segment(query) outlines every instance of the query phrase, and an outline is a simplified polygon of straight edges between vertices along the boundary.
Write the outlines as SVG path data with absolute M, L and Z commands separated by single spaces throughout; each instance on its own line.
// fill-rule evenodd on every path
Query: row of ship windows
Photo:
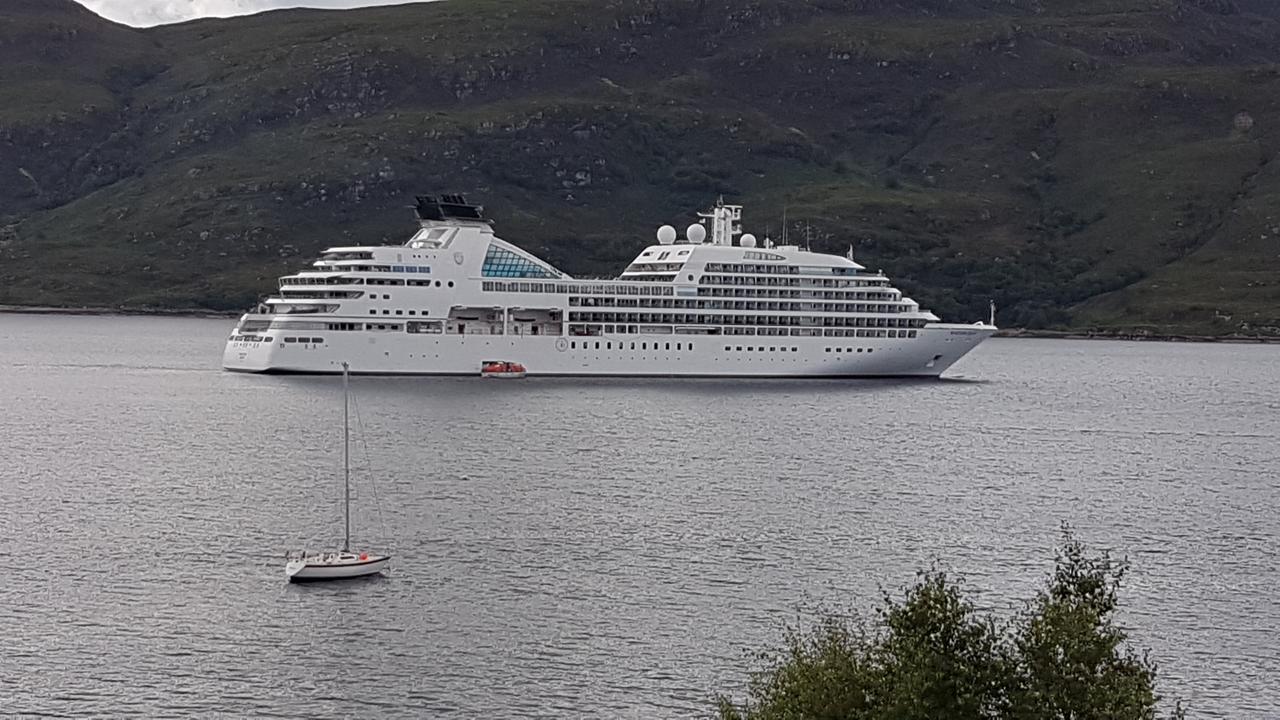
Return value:
M 712 325 L 745 325 L 806 327 L 925 327 L 925 319 L 889 317 L 843 317 L 787 316 L 712 315 L 648 313 L 615 313 L 569 312 L 569 322 L 642 323 Z
M 343 322 L 341 323 L 292 323 L 286 327 L 276 329 L 286 330 L 319 329 L 342 332 L 351 331 L 384 331 L 388 330 L 397 331 L 405 328 L 405 324 L 397 323 L 357 323 Z M 409 332 L 442 332 L 443 322 L 439 320 L 422 322 L 407 322 Z M 272 342 L 272 336 L 244 335 L 231 337 L 232 341 Z M 289 343 L 300 342 L 324 342 L 319 338 L 299 338 L 287 337 L 282 340 Z
M 658 300 L 641 300 L 630 297 L 589 297 L 573 295 L 567 298 L 570 306 L 593 307 L 688 307 L 692 310 L 704 309 L 704 307 L 753 307 L 752 300 L 690 300 L 668 297 Z M 798 300 L 812 304 L 816 301 L 838 300 L 841 296 L 837 293 L 783 291 L 779 293 L 728 293 L 723 297 L 762 297 L 782 297 L 789 300 L 764 300 L 763 304 L 776 309 L 791 301 Z
M 355 285 L 394 286 L 441 287 L 445 285 L 449 287 L 454 287 L 454 281 L 443 282 L 439 280 L 431 280 L 427 279 L 419 280 L 414 279 L 410 280 L 375 278 L 352 278 L 346 277 L 330 278 L 284 277 L 279 280 L 280 287 L 295 285 L 311 286 L 318 285 Z
M 334 323 L 329 325 L 329 330 L 340 331 L 398 331 L 403 327 L 399 324 L 382 324 Z M 285 337 L 281 339 L 285 343 L 308 344 L 321 344 L 325 342 L 322 337 Z M 259 339 L 263 342 L 271 342 L 273 338 L 269 336 Z
M 282 338 L 282 343 L 295 344 L 322 344 L 326 341 L 321 337 L 296 337 L 288 336 Z M 270 343 L 274 341 L 274 336 L 244 335 L 233 335 L 230 339 L 237 342 L 255 342 Z
M 789 348 L 771 346 L 767 348 L 763 346 L 756 347 L 752 346 L 746 346 L 745 352 L 772 352 L 781 351 L 786 352 Z M 724 346 L 725 352 L 743 352 L 744 346 Z M 836 348 L 836 353 L 845 350 L 850 353 L 854 352 L 854 348 Z M 824 350 L 829 353 L 832 352 L 832 348 L 828 347 Z M 868 353 L 874 352 L 874 349 L 869 348 L 865 350 Z M 858 353 L 864 352 L 863 348 L 856 348 Z M 790 351 L 795 352 L 799 348 L 791 347 Z
M 282 342 L 290 344 L 324 344 L 324 337 L 283 337 Z M 271 336 L 243 335 L 233 335 L 230 340 L 235 341 L 271 343 L 275 339 Z M 362 329 L 372 331 L 399 331 L 403 327 L 398 324 L 365 324 Z M 409 327 L 408 332 L 418 334 L 440 334 L 442 330 L 439 325 L 429 327 Z M 342 323 L 336 324 L 330 329 L 339 330 L 362 330 L 360 324 Z M 854 352 L 856 348 L 826 347 L 824 352 L 831 353 Z M 647 351 L 650 343 L 640 341 L 638 349 L 635 341 L 629 343 L 629 349 Z M 661 343 L 653 342 L 653 350 L 672 350 L 672 342 Z M 677 342 L 675 346 L 675 351 L 684 351 L 686 344 L 689 351 L 694 351 L 694 344 Z M 768 352 L 785 351 L 797 352 L 799 348 L 770 346 Z M 746 346 L 745 352 L 766 352 L 765 346 Z M 724 346 L 724 351 L 745 351 L 743 346 Z M 605 340 L 603 349 L 612 350 L 614 342 Z M 582 340 L 582 349 L 591 349 L 591 343 Z M 594 350 L 602 349 L 602 342 L 594 341 Z M 578 349 L 578 341 L 571 341 L 570 349 Z M 619 350 L 626 349 L 620 340 L 617 344 Z M 863 353 L 865 349 L 858 347 L 855 352 Z M 864 352 L 871 353 L 875 349 L 868 348 Z M 411 326 L 421 325 L 412 322 Z M 909 336 L 915 337 L 914 331 Z
M 906 304 L 886 304 L 774 301 L 732 300 L 684 300 L 678 299 L 642 304 L 636 300 L 607 298 L 579 298 L 571 296 L 569 300 L 569 307 L 623 307 L 646 308 L 717 309 L 795 311 L 890 313 L 910 312 L 913 306 Z
M 340 277 L 281 277 L 279 281 L 280 286 L 291 285 L 355 285 L 364 284 L 364 278 Z
M 707 263 L 706 272 L 715 272 L 747 274 L 827 275 L 857 275 L 857 268 L 820 266 L 778 265 L 769 265 L 726 263 Z
M 815 329 L 791 330 L 772 328 L 725 328 L 723 335 L 778 336 L 796 335 L 833 337 L 890 338 L 908 339 L 917 337 L 918 330 L 887 330 L 883 329 L 835 330 L 828 329 L 819 332 Z M 439 334 L 443 332 L 443 322 L 439 320 L 406 323 L 328 323 L 325 328 L 331 331 L 399 331 L 403 329 L 413 334 Z M 572 325 L 567 329 L 570 336 L 588 336 L 602 334 L 634 334 L 642 332 L 639 327 L 623 325 Z M 234 341 L 270 342 L 273 338 L 254 335 L 235 335 L 230 338 Z M 307 338 L 285 338 L 284 342 L 308 342 Z M 660 328 L 645 328 L 643 332 L 653 332 Z M 313 338 L 309 340 L 319 343 L 323 339 Z M 664 334 L 671 334 L 671 328 L 666 328 Z M 701 332 L 696 334 L 722 334 Z M 693 334 L 677 332 L 676 334 Z
M 405 330 L 410 333 L 422 333 L 439 334 L 443 332 L 443 321 L 429 321 L 425 322 L 391 323 L 327 323 L 327 329 L 331 331 L 396 331 Z M 308 342 L 307 338 L 294 339 L 286 337 L 283 342 Z M 319 338 L 310 338 L 311 341 L 318 343 L 324 341 Z M 268 337 L 263 340 L 269 343 L 272 338 Z
M 729 307 L 725 302 L 751 302 L 751 300 L 736 300 L 740 298 L 761 298 L 774 307 L 787 300 L 814 301 L 840 301 L 878 299 L 870 295 L 836 292 L 794 291 L 765 291 L 680 288 L 680 296 L 726 298 L 722 300 L 664 298 L 651 300 L 620 297 L 595 297 L 571 295 L 568 302 L 572 306 L 605 307 L 659 307 L 712 308 Z M 888 298 L 878 298 L 900 301 L 900 295 L 894 294 Z
M 640 273 L 671 272 L 677 271 L 682 268 L 684 263 L 661 263 L 655 262 L 643 261 L 640 263 L 633 263 L 626 268 L 625 273 Z
M 621 334 L 661 334 L 781 337 L 843 337 L 908 339 L 917 337 L 918 330 L 871 329 L 793 328 L 761 327 L 726 327 L 651 325 L 643 326 L 629 325 L 571 324 L 566 327 L 569 336 L 591 336 Z
M 672 343 L 668 342 L 664 343 L 653 342 L 652 350 L 672 351 Z M 630 350 L 638 350 L 648 351 L 650 343 L 644 342 L 630 342 Z M 596 341 L 593 348 L 597 350 L 603 349 L 608 350 L 613 350 L 614 343 L 606 340 L 602 349 L 602 342 Z M 686 344 L 689 351 L 694 350 L 694 344 L 676 342 L 675 351 L 684 351 Z M 581 341 L 581 349 L 592 349 L 589 341 Z M 578 349 L 579 341 L 570 341 L 570 349 Z M 626 343 L 619 340 L 617 349 L 624 351 Z
M 868 329 L 834 329 L 802 328 L 789 330 L 770 328 L 725 328 L 724 335 L 788 335 L 819 337 L 905 338 L 913 338 L 917 337 L 918 330 Z
M 903 299 L 901 292 L 802 292 L 782 290 L 778 291 L 766 290 L 745 290 L 714 287 L 700 287 L 696 293 L 700 297 L 799 297 L 803 299 L 810 297 L 821 300 L 890 300 L 895 301 Z
M 628 271 L 623 279 L 635 282 L 655 283 L 656 282 L 671 282 L 675 280 L 678 274 L 674 272 L 652 271 L 643 271 L 636 273 Z M 690 275 L 687 277 L 691 282 L 694 276 Z
M 736 276 L 705 274 L 698 278 L 698 285 L 717 285 L 771 287 L 778 286 L 801 287 L 889 287 L 888 280 L 844 280 L 807 278 Z M 694 279 L 690 275 L 689 280 Z
M 372 285 L 395 286 L 438 287 L 442 287 L 442 281 L 438 280 L 401 280 L 379 279 L 368 279 L 365 284 Z M 454 281 L 447 281 L 447 287 L 454 287 Z
M 430 273 L 430 266 L 376 265 L 350 265 L 332 266 L 325 262 L 321 262 L 314 265 L 320 271 L 367 272 L 390 272 L 413 273 Z
M 381 312 L 382 315 L 389 315 L 393 314 L 398 316 L 406 314 L 406 311 L 399 309 L 394 310 L 382 309 Z M 407 311 L 407 315 L 412 316 L 418 314 L 418 311 L 412 310 L 413 309 Z M 370 315 L 378 315 L 379 311 L 376 309 L 372 309 L 368 311 Z M 424 309 L 420 311 L 421 316 L 426 316 L 430 313 L 428 310 Z
M 324 291 L 296 290 L 289 288 L 281 288 L 281 296 L 288 299 L 359 299 L 365 294 L 360 291 Z
M 481 290 L 497 292 L 533 292 L 566 294 L 570 293 L 604 295 L 673 295 L 672 287 L 631 285 L 601 285 L 589 284 L 573 285 L 562 283 L 483 281 Z
M 673 251 L 669 250 L 661 250 L 656 258 L 656 261 L 661 261 L 670 256 Z M 675 252 L 677 256 L 687 256 L 690 252 L 690 248 L 684 248 L 673 252 Z M 640 257 L 647 257 L 653 254 L 655 250 L 650 249 L 642 252 Z
M 745 346 L 733 346 L 725 345 L 724 352 L 798 352 L 798 347 L 774 346 Z M 609 341 L 596 341 L 592 343 L 584 341 L 581 349 L 612 350 L 615 343 Z M 618 350 L 625 349 L 647 351 L 650 343 L 644 342 L 629 342 L 631 343 L 617 342 Z M 672 351 L 672 342 L 660 343 L 654 342 L 652 350 Z M 833 351 L 839 353 L 844 352 L 854 353 L 856 348 L 847 348 L 837 347 Z M 676 342 L 675 351 L 683 351 L 686 343 Z M 570 349 L 578 349 L 578 342 L 573 340 L 570 344 Z M 694 351 L 694 343 L 687 343 L 687 350 Z M 825 352 L 829 353 L 833 352 L 832 347 L 826 347 Z M 864 352 L 864 348 L 858 347 L 855 352 L 860 353 Z M 866 348 L 865 352 L 869 353 L 874 352 L 873 348 Z
M 444 282 L 440 281 L 392 281 L 394 279 L 372 278 L 280 278 L 280 287 L 301 285 L 305 286 L 312 286 L 334 284 L 375 284 L 381 286 L 440 287 L 444 286 L 453 287 L 453 281 Z

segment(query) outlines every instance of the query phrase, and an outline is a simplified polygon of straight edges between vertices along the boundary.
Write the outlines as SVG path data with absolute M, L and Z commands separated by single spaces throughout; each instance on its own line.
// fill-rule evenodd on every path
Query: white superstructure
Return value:
M 833 377 L 870 376 L 937 376 L 997 330 L 992 323 L 946 324 L 895 289 L 881 272 L 869 272 L 849 257 L 821 254 L 740 234 L 741 207 L 719 203 L 680 238 L 671 226 L 660 227 L 657 244 L 645 248 L 616 280 L 577 280 L 497 236 L 478 208 L 458 196 L 418 197 L 419 230 L 405 245 L 332 247 L 306 271 L 280 278 L 278 292 L 241 317 L 224 350 L 225 369 L 251 372 L 340 373 L 345 361 L 355 373 L 479 375 L 484 362 L 513 361 L 525 366 L 529 375 Z

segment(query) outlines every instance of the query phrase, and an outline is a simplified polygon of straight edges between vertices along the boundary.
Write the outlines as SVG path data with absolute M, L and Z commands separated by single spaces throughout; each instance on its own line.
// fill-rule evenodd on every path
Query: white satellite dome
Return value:
M 695 223 L 690 225 L 686 231 L 686 236 L 690 243 L 697 244 L 701 243 L 705 240 L 706 234 L 706 229 L 703 225 Z
M 757 243 L 756 237 L 752 234 L 748 233 L 741 236 L 740 241 L 740 246 L 751 248 L 756 247 Z
M 675 228 L 669 225 L 662 225 L 657 232 L 657 238 L 660 244 L 665 245 L 671 244 L 675 241 L 677 234 Z

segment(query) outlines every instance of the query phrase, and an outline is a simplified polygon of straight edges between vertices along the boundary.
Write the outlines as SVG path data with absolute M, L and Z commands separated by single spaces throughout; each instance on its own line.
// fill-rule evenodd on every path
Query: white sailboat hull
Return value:
M 356 556 L 349 558 L 341 557 L 333 559 L 317 558 L 290 561 L 286 566 L 286 574 L 290 582 L 306 582 L 348 579 L 377 574 L 389 567 L 390 556 L 370 556 L 365 561 Z

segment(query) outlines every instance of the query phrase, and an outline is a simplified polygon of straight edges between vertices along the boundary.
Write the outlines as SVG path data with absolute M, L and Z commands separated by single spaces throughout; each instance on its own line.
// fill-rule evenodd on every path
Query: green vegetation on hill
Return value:
M 1067 532 L 1053 575 L 1021 613 L 1006 622 L 985 613 L 955 580 L 940 572 L 925 573 L 900 599 L 886 595 L 872 623 L 863 622 L 857 614 L 825 612 L 813 626 L 789 628 L 782 647 L 759 654 L 761 665 L 752 675 L 745 704 L 723 697 L 718 700 L 720 720 L 1069 720 L 1155 720 L 1160 709 L 1154 662 L 1128 648 L 1126 631 L 1117 624 L 1118 592 L 1128 565 L 1104 554 L 1091 554 Z M 1179 703 L 1168 709 L 1174 718 L 1184 717 Z
M 578 275 L 615 275 L 662 223 L 684 224 L 719 195 L 746 205 L 747 230 L 779 238 L 785 206 L 789 236 L 885 270 L 911 295 L 949 320 L 975 321 L 995 299 L 1004 325 L 1222 334 L 1280 334 L 1280 179 L 1272 160 L 1280 121 L 1280 9 L 1263 0 L 705 0 L 460 0 L 349 11 L 290 11 L 137 30 L 103 21 L 69 0 L 7 0 L 0 16 L 0 304 L 237 308 L 247 304 L 328 244 L 403 240 L 412 229 L 412 194 L 459 190 L 487 205 L 500 233 Z

